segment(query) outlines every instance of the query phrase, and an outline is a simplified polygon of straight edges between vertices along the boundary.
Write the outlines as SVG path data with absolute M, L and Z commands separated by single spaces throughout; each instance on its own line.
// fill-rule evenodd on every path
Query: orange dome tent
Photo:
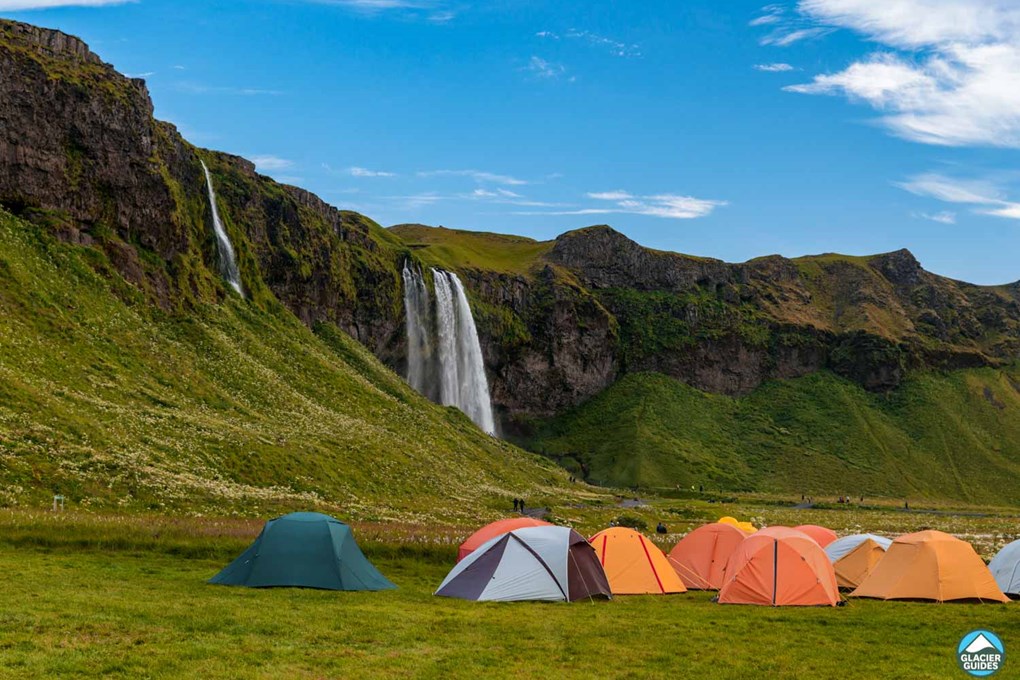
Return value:
M 718 522 L 704 525 L 687 534 L 670 552 L 668 556 L 670 563 L 688 589 L 709 590 L 717 590 L 722 587 L 725 566 L 730 556 L 749 534 L 732 524 Z
M 921 531 L 896 538 L 876 567 L 850 596 L 883 599 L 933 600 L 939 602 L 958 600 L 972 600 L 994 602 L 1008 602 L 1008 598 L 999 589 L 991 572 L 970 544 L 940 531 Z
M 836 533 L 828 528 L 816 525 L 801 525 L 793 528 L 807 535 L 818 543 L 820 547 L 824 548 L 839 538 Z
M 597 533 L 590 540 L 606 573 L 613 595 L 644 594 L 666 594 L 687 592 L 684 584 L 660 549 L 640 533 L 629 528 L 615 527 Z
M 726 567 L 724 582 L 717 601 L 723 604 L 749 604 L 779 606 L 836 606 L 840 599 L 835 575 L 832 566 L 824 552 L 814 540 L 801 532 L 785 527 L 770 527 L 747 537 L 732 554 Z
M 482 527 L 470 536 L 459 546 L 457 563 L 491 539 L 517 529 L 540 526 L 551 526 L 550 523 L 528 517 L 516 517 L 496 521 Z

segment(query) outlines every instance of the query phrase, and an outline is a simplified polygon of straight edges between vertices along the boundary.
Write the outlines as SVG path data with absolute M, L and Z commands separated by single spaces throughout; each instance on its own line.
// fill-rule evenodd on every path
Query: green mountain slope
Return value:
M 547 461 L 482 434 L 461 412 L 436 406 L 416 394 L 364 348 L 334 326 L 319 324 L 314 333 L 285 311 L 270 313 L 232 295 L 220 305 L 200 305 L 188 316 L 164 312 L 146 302 L 143 293 L 125 281 L 98 248 L 60 243 L 49 231 L 0 211 L 0 505 L 46 503 L 55 492 L 87 507 L 257 513 L 280 507 L 332 507 L 350 517 L 453 521 L 475 517 L 488 508 L 505 508 L 511 496 L 541 497 L 560 493 L 564 473 Z
M 1020 367 L 914 374 L 891 394 L 874 394 L 828 372 L 765 384 L 744 398 L 707 394 L 660 374 L 629 374 L 601 394 L 572 411 L 541 424 L 530 445 L 578 470 L 583 463 L 591 480 L 654 487 L 665 483 L 794 493 L 940 497 L 995 503 L 1020 503 L 1020 487 L 1011 482 L 1020 476 Z

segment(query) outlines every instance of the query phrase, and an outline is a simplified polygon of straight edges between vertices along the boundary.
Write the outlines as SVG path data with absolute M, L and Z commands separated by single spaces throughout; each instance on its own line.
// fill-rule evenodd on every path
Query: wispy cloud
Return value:
M 673 194 L 661 194 L 637 196 L 625 191 L 617 190 L 602 192 L 593 192 L 586 194 L 587 198 L 605 202 L 610 205 L 587 207 L 575 209 L 538 212 L 528 212 L 519 214 L 546 215 L 587 215 L 610 214 L 628 214 L 649 216 L 670 219 L 694 219 L 710 215 L 716 208 L 728 205 L 726 201 L 702 199 L 690 196 Z
M 36 10 L 63 7 L 97 7 L 133 3 L 138 0 L 0 0 L 0 11 Z
M 218 94 L 242 96 L 279 96 L 285 93 L 278 90 L 249 87 L 212 86 L 191 82 L 179 82 L 174 86 L 178 91 L 188 94 Z
M 784 72 L 788 72 L 796 70 L 792 65 L 785 63 L 769 63 L 765 64 L 756 64 L 753 68 L 758 71 L 775 73 Z
M 956 213 L 951 211 L 943 211 L 936 213 L 927 213 L 923 212 L 915 214 L 915 217 L 926 220 L 948 225 L 956 224 Z
M 272 155 L 254 155 L 249 158 L 256 166 L 259 170 L 268 171 L 287 169 L 293 166 L 293 162 L 287 159 Z
M 443 0 L 303 0 L 307 2 L 317 4 L 338 6 L 364 15 L 373 16 L 388 13 L 399 13 L 404 16 L 411 16 L 423 18 L 435 23 L 446 23 L 456 17 L 456 11 Z
M 461 170 L 442 169 L 442 170 L 421 171 L 415 174 L 419 177 L 440 177 L 445 176 L 464 177 L 468 177 L 479 183 L 487 183 L 514 186 L 520 186 L 529 184 L 529 182 L 512 176 L 505 175 L 471 169 Z
M 396 173 L 384 171 L 378 171 L 356 166 L 351 166 L 347 171 L 351 176 L 365 178 L 388 178 L 397 177 Z
M 913 177 L 907 181 L 896 183 L 897 186 L 916 195 L 933 198 L 942 202 L 972 206 L 975 213 L 1020 220 L 1020 202 L 1010 201 L 1000 186 L 989 180 L 963 180 L 934 173 L 928 173 Z
M 785 47 L 804 40 L 819 38 L 833 31 L 831 27 L 817 25 L 809 19 L 799 14 L 790 14 L 782 4 L 770 4 L 762 8 L 759 15 L 750 21 L 749 25 L 753 27 L 766 27 L 769 32 L 758 41 L 763 45 Z
M 156 74 L 156 72 L 152 71 L 137 73 L 125 73 L 124 75 L 129 78 L 137 79 L 141 79 L 148 78 Z
M 532 56 L 524 70 L 529 72 L 538 78 L 547 79 L 557 79 L 565 76 L 567 72 L 566 67 L 562 64 L 549 61 L 538 56 Z
M 881 114 L 879 120 L 892 134 L 921 143 L 950 146 L 992 146 L 1020 148 L 1020 3 L 1014 0 L 900 0 L 801 0 L 798 6 L 800 15 L 820 27 L 829 26 L 852 30 L 881 45 L 880 49 L 835 73 L 816 75 L 811 82 L 787 88 L 792 93 L 842 95 L 853 101 L 869 105 Z
M 561 34 L 551 31 L 543 31 L 536 33 L 537 37 L 555 40 L 565 39 L 581 41 L 593 47 L 605 50 L 617 57 L 633 58 L 642 57 L 640 45 L 622 42 L 618 40 L 592 32 L 572 28 Z

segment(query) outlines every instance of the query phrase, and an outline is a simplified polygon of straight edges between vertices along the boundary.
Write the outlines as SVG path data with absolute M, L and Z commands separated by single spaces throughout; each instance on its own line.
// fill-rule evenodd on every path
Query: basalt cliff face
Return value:
M 227 293 L 216 274 L 216 253 L 201 163 L 204 159 L 212 172 L 223 218 L 238 255 L 244 286 L 258 305 L 273 305 L 277 299 L 308 325 L 331 321 L 381 355 L 393 344 L 401 325 L 399 264 L 407 250 L 371 220 L 352 212 L 336 210 L 305 190 L 277 183 L 256 173 L 253 163 L 238 157 L 199 149 L 186 142 L 172 125 L 153 119 L 153 108 L 144 81 L 122 76 L 92 53 L 82 41 L 61 32 L 0 20 L 0 203 L 14 214 L 51 227 L 66 240 L 100 248 L 113 268 L 151 301 L 167 310 L 180 310 L 197 301 L 215 301 Z

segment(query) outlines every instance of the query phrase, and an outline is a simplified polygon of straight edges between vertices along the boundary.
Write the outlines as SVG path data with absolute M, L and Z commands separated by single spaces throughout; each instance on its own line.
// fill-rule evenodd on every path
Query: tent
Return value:
M 816 525 L 801 525 L 793 528 L 800 531 L 816 541 L 818 545 L 824 548 L 837 539 L 837 534 L 829 528 Z
M 643 535 L 632 529 L 621 527 L 614 527 L 595 534 L 590 540 L 605 571 L 613 595 L 648 594 L 666 594 L 686 592 L 686 587 L 661 550 Z
M 747 533 L 753 533 L 757 530 L 750 522 L 740 521 L 730 516 L 725 516 L 718 519 L 716 523 L 728 524 L 732 525 Z
M 989 567 L 998 586 L 1006 595 L 1015 597 L 1020 596 L 1020 540 L 1007 544 L 992 560 Z
M 268 521 L 255 541 L 248 549 L 208 582 L 213 584 L 255 587 L 298 587 L 356 591 L 363 590 L 372 591 L 396 588 L 365 557 L 356 543 L 349 526 L 330 516 L 312 512 L 297 512 Z
M 881 599 L 900 599 L 945 601 L 966 600 L 1005 602 L 1009 601 L 996 584 L 991 572 L 969 543 L 942 532 L 929 530 L 905 535 L 895 539 L 882 559 L 871 573 L 850 596 Z
M 858 534 L 838 539 L 830 544 L 824 549 L 833 565 L 839 588 L 855 589 L 875 567 L 893 541 L 891 539 L 871 534 Z
M 539 526 L 551 526 L 551 523 L 529 517 L 514 517 L 493 522 L 478 529 L 460 545 L 457 558 L 458 562 L 483 544 L 495 537 L 500 536 L 514 529 Z
M 709 590 L 717 590 L 722 587 L 725 566 L 732 552 L 741 544 L 748 534 L 731 524 L 718 522 L 704 525 L 687 534 L 670 552 L 668 556 L 670 563 L 688 589 Z
M 491 539 L 455 565 L 434 595 L 480 601 L 514 601 L 529 600 L 572 601 L 595 597 L 611 597 L 611 591 L 605 574 L 591 546 L 580 534 L 566 527 L 545 526 L 517 529 Z
M 726 566 L 724 583 L 717 600 L 723 604 L 749 604 L 779 606 L 809 606 L 813 605 L 836 606 L 840 598 L 833 568 L 824 552 L 814 540 L 801 532 L 785 527 L 770 527 L 747 537 L 734 551 Z

